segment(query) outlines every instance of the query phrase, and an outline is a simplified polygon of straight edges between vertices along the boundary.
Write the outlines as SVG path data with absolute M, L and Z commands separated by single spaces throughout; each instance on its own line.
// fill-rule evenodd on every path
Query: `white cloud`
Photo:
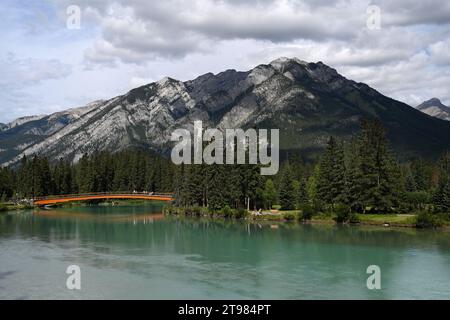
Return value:
M 2 70 L 2 77 L 0 77 L 0 86 L 34 85 L 49 79 L 57 79 L 66 77 L 70 74 L 71 70 L 70 66 L 62 63 L 56 59 L 38 59 L 29 57 L 27 58 L 18 58 L 15 54 L 10 52 L 4 58 L 0 58 L 0 70 Z
M 440 41 L 432 44 L 429 47 L 429 51 L 431 55 L 431 59 L 435 64 L 445 66 L 450 66 L 450 38 L 444 41 Z
M 72 107 L 100 98 L 106 98 L 121 94 L 133 87 L 168 76 L 186 81 L 206 72 L 218 72 L 231 68 L 245 70 L 261 63 L 266 63 L 280 56 L 294 56 L 307 61 L 321 61 L 335 68 L 348 78 L 367 83 L 383 93 L 413 105 L 435 96 L 450 106 L 448 87 L 450 80 L 450 2 L 443 0 L 415 2 L 404 0 L 393 1 L 381 0 L 373 2 L 381 8 L 381 30 L 368 30 L 366 26 L 367 7 L 373 1 L 339 0 L 248 0 L 173 0 L 159 1 L 137 0 L 77 0 L 75 4 L 82 8 L 81 31 L 69 31 L 65 29 L 66 7 L 75 3 L 69 0 L 48 0 L 37 8 L 24 6 L 14 2 L 0 3 L 0 10 L 7 12 L 7 23 L 1 24 L 0 34 L 5 40 L 0 56 L 5 56 L 8 51 L 17 52 L 16 62 L 0 61 L 1 85 L 16 88 L 9 94 L 2 93 L 0 109 L 15 107 L 14 115 L 42 113 L 42 110 Z M 37 29 L 33 34 L 28 33 L 26 21 L 35 10 L 38 16 L 48 12 L 50 28 Z M 12 115 L 1 112 L 0 122 Z

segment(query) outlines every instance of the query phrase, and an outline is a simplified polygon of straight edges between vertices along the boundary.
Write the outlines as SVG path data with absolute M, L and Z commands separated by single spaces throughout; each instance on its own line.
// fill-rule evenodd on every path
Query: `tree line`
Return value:
M 261 176 L 259 165 L 175 165 L 168 159 L 148 152 L 128 150 L 116 153 L 100 152 L 83 156 L 78 163 L 73 164 L 62 159 L 54 164 L 44 157 L 24 157 L 17 168 L 0 168 L 0 195 L 5 199 L 77 193 L 127 191 L 172 192 L 176 195 L 176 206 L 200 206 L 218 210 L 227 207 L 234 208 L 269 209 L 278 204 L 285 210 L 312 208 L 316 211 L 334 211 L 343 204 L 355 212 L 408 212 L 418 210 L 437 210 L 443 212 L 450 212 L 450 153 L 443 154 L 437 161 L 427 161 L 419 158 L 414 160 L 400 163 L 389 148 L 385 130 L 378 120 L 362 121 L 360 134 L 350 141 L 343 142 L 331 136 L 323 155 L 314 162 L 304 162 L 299 155 L 290 156 L 283 162 L 276 176 Z
M 161 192 L 173 192 L 173 183 L 174 165 L 166 159 L 150 153 L 141 151 L 125 151 L 112 154 L 106 151 L 83 156 L 78 163 L 74 164 L 62 159 L 55 163 L 51 163 L 47 158 L 38 156 L 29 157 L 23 157 L 18 168 L 0 168 L 0 195 L 5 199 L 17 198 L 18 199 L 52 195 L 58 195 L 97 192 L 138 191 Z

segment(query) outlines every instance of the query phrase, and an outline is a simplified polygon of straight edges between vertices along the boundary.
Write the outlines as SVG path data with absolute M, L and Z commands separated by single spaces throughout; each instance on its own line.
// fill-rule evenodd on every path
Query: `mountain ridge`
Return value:
M 83 108 L 71 109 L 44 117 L 0 132 L 0 150 L 0 163 L 13 164 L 18 162 L 23 155 L 44 154 L 54 160 L 60 157 L 78 161 L 83 154 L 104 150 L 115 152 L 132 147 L 147 148 L 160 153 L 167 153 L 171 146 L 169 142 L 172 131 L 178 128 L 192 129 L 193 120 L 202 120 L 205 127 L 216 127 L 221 129 L 243 127 L 280 128 L 280 146 L 282 150 L 297 150 L 306 154 L 314 154 L 323 149 L 330 134 L 349 140 L 359 129 L 361 118 L 379 118 L 386 127 L 395 150 L 404 155 L 436 156 L 450 147 L 450 123 L 430 117 L 403 103 L 385 96 L 366 84 L 347 79 L 332 68 L 320 62 L 310 63 L 298 59 L 280 58 L 268 64 L 261 64 L 248 71 L 227 70 L 217 74 L 207 73 L 185 82 L 167 77 L 155 82 L 135 88 L 124 94 L 107 100 L 94 102 Z M 81 110 L 75 115 L 69 110 Z

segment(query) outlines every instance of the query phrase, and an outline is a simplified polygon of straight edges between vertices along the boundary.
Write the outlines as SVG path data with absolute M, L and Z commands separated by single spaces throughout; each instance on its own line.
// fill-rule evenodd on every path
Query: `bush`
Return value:
M 163 212 L 164 214 L 169 215 L 174 215 L 178 214 L 177 210 L 174 206 L 170 205 L 168 205 L 164 207 Z
M 234 211 L 234 218 L 237 219 L 241 219 L 245 218 L 248 214 L 248 211 L 247 210 L 243 208 L 240 208 Z
M 358 217 L 357 217 L 356 213 L 351 212 L 351 211 L 350 207 L 343 205 L 339 205 L 335 207 L 336 216 L 335 221 L 338 223 L 358 223 L 359 221 Z
M 185 210 L 185 214 L 189 216 L 197 217 L 201 217 L 203 215 L 203 211 L 201 207 L 197 206 L 193 206 L 195 207 L 187 207 Z
M 315 211 L 313 207 L 309 205 L 304 205 L 306 206 L 303 206 L 301 214 L 299 214 L 299 219 L 303 221 L 311 220 L 313 216 L 315 213 Z
M 296 216 L 295 214 L 291 212 L 288 212 L 283 214 L 283 218 L 288 221 L 290 221 L 295 220 Z
M 7 206 L 4 204 L 0 203 L 0 212 L 3 212 L 8 210 Z
M 352 212 L 349 213 L 348 221 L 349 223 L 354 224 L 359 223 L 360 221 L 360 220 L 357 215 L 356 213 Z
M 428 204 L 432 202 L 431 196 L 428 192 L 420 191 L 418 192 L 406 192 L 403 197 L 405 202 L 404 206 L 408 206 L 413 208 L 414 209 L 419 209 L 421 210 Z
M 221 209 L 220 214 L 225 218 L 231 218 L 233 216 L 233 212 L 229 206 L 227 205 Z
M 444 218 L 437 214 L 435 214 L 427 212 L 420 212 L 417 217 L 416 220 L 416 227 L 419 228 L 438 228 L 443 226 L 444 222 Z

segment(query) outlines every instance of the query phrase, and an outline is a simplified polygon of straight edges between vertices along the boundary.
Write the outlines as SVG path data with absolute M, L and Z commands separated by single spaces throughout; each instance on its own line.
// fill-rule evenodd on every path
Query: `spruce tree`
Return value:
M 324 203 L 332 206 L 338 203 L 343 203 L 345 199 L 346 172 L 343 146 L 337 143 L 333 137 L 330 137 L 325 153 L 320 163 L 320 172 L 317 184 L 317 197 Z
M 263 195 L 265 204 L 267 209 L 272 209 L 272 205 L 276 202 L 277 198 L 277 191 L 274 184 L 272 179 L 267 179 L 265 183 L 265 185 Z
M 223 208 L 224 206 L 228 204 L 225 194 L 226 185 L 225 182 L 225 170 L 223 165 L 212 164 L 207 166 L 208 176 L 208 181 L 206 182 L 208 194 L 207 195 L 207 204 L 209 208 L 216 210 Z
M 297 206 L 300 208 L 302 208 L 308 204 L 309 200 L 308 193 L 306 187 L 306 183 L 305 179 L 300 179 L 298 189 L 296 195 L 297 202 Z
M 444 177 L 441 181 L 438 189 L 435 194 L 433 198 L 433 203 L 438 211 L 445 212 L 450 212 L 450 178 L 448 177 Z
M 280 204 L 282 210 L 291 210 L 295 209 L 295 195 L 293 187 L 293 180 L 291 174 L 291 169 L 288 163 L 283 166 L 281 175 L 279 195 Z
M 358 168 L 356 168 L 352 183 L 357 184 L 356 188 L 358 192 L 357 202 L 362 204 L 363 210 L 368 207 L 376 211 L 388 211 L 394 206 L 398 205 L 399 194 L 402 188 L 400 184 L 401 180 L 400 171 L 398 164 L 388 150 L 387 141 L 384 128 L 379 120 L 370 121 L 366 120 L 362 122 L 362 132 L 360 136 L 357 153 L 357 161 Z

